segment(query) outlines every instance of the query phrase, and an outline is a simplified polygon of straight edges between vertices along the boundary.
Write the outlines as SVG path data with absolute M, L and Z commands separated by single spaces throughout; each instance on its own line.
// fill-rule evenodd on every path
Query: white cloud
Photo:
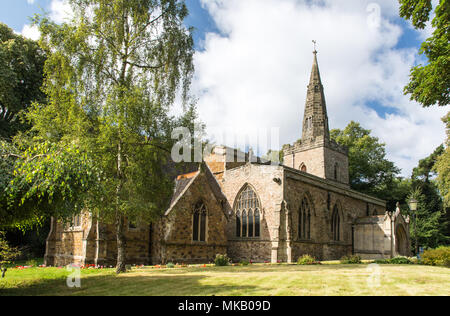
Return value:
M 312 1 L 280 0 L 202 0 L 202 4 L 209 12 L 224 36 L 212 33 L 206 35 L 203 52 L 198 52 L 195 58 L 196 70 L 193 89 L 199 98 L 199 112 L 209 131 L 229 127 L 263 128 L 280 127 L 280 144 L 291 143 L 301 137 L 301 127 L 308 82 L 312 63 L 312 39 L 317 40 L 321 73 L 324 85 L 331 128 L 343 128 L 352 120 L 360 122 L 363 127 L 372 129 L 374 135 L 386 144 L 389 157 L 403 170 L 403 175 L 408 176 L 418 161 L 428 155 L 444 140 L 445 133 L 441 118 L 447 110 L 435 108 L 423 109 L 403 94 L 403 88 L 408 81 L 409 69 L 415 63 L 417 49 L 394 49 L 402 33 L 402 28 L 392 22 L 398 15 L 398 2 L 390 0 L 378 1 L 375 5 L 381 15 L 379 27 L 373 26 L 373 14 L 377 13 L 371 1 L 351 0 L 335 0 Z M 366 104 L 373 99 L 390 108 L 394 113 L 381 117 Z M 268 148 L 259 148 L 263 153 Z
M 69 4 L 66 0 L 52 0 L 51 4 L 50 5 L 50 18 L 57 23 L 61 23 L 66 22 L 73 16 L 73 12 L 70 5 Z
M 27 2 L 28 4 L 33 5 L 35 2 L 35 0 L 27 0 Z
M 23 36 L 33 40 L 38 40 L 40 37 L 40 32 L 37 26 L 33 26 L 28 24 L 25 24 L 20 34 L 23 35 Z

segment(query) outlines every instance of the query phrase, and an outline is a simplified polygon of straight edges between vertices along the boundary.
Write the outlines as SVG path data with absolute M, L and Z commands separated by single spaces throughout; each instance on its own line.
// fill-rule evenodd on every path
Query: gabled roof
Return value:
M 217 201 L 220 203 L 227 200 L 221 189 L 217 181 L 207 164 L 202 163 L 199 171 L 177 176 L 174 193 L 168 209 L 165 213 L 165 216 L 167 216 L 177 204 L 178 202 L 188 190 L 190 187 L 200 175 L 204 173 L 208 184 Z

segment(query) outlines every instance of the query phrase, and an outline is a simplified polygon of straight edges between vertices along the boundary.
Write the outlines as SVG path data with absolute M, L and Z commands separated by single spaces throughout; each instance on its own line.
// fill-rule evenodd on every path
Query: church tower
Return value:
M 314 56 L 312 69 L 309 84 L 307 88 L 307 97 L 304 112 L 302 134 L 302 139 L 293 145 L 283 149 L 284 151 L 284 165 L 309 173 L 322 178 L 349 185 L 348 162 L 348 149 L 338 144 L 330 139 L 328 118 L 324 90 L 320 74 L 317 58 L 317 50 L 313 51 Z

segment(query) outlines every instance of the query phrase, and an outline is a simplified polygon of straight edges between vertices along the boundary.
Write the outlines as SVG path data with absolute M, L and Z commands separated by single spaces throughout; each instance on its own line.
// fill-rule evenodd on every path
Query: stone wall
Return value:
M 117 258 L 117 245 L 115 231 L 114 225 L 102 224 L 93 218 L 89 212 L 82 213 L 82 226 L 73 228 L 58 221 L 52 220 L 52 227 L 49 235 L 47 239 L 47 246 L 45 258 L 45 264 L 51 266 L 64 266 L 70 264 L 82 265 L 91 264 L 110 266 L 115 266 Z M 126 253 L 127 257 L 126 264 L 149 264 L 150 260 L 149 255 L 149 229 L 145 224 L 136 229 L 128 229 L 128 223 L 125 223 L 125 237 L 127 241 Z
M 155 232 L 154 244 L 155 248 L 153 252 L 154 258 L 153 262 L 158 261 L 164 263 L 172 262 L 175 263 L 202 263 L 214 261 L 216 254 L 226 254 L 227 246 L 227 239 L 225 230 L 227 221 L 225 213 L 225 208 L 216 198 L 211 188 L 205 173 L 200 173 L 193 181 L 184 194 L 164 218 Z M 193 219 L 194 207 L 200 202 L 205 204 L 207 211 L 206 236 L 206 242 L 193 241 Z
M 281 184 L 283 168 L 278 166 L 254 164 L 249 163 L 239 168 L 227 170 L 221 184 L 223 192 L 229 202 L 229 207 L 228 211 L 231 215 L 227 225 L 227 236 L 229 241 L 228 252 L 233 261 L 248 260 L 252 260 L 258 262 L 277 260 L 277 256 L 273 257 L 273 251 L 276 253 L 278 246 L 277 244 L 280 226 L 280 215 L 281 205 L 283 201 L 283 194 L 282 185 L 273 180 L 279 179 Z M 250 185 L 254 190 L 258 196 L 261 206 L 261 213 L 260 234 L 260 238 L 240 238 L 236 237 L 236 213 L 234 208 L 234 204 L 238 195 L 246 185 Z
M 347 190 L 343 187 L 339 186 L 335 186 L 328 182 L 323 181 L 310 176 L 306 176 L 300 172 L 290 170 L 286 170 L 285 179 L 285 199 L 287 203 L 287 208 L 289 216 L 287 223 L 281 230 L 287 232 L 280 237 L 288 241 L 288 233 L 291 237 L 292 261 L 296 261 L 298 257 L 304 254 L 308 254 L 316 256 L 319 260 L 335 260 L 352 253 L 352 226 L 357 218 L 364 217 L 367 211 L 367 205 L 374 205 L 380 210 L 385 211 L 385 205 L 383 201 L 357 194 L 356 192 Z M 299 213 L 301 203 L 304 198 L 308 200 L 313 210 L 311 215 L 310 234 L 310 240 L 301 240 L 298 233 Z M 331 229 L 332 221 L 332 213 L 336 204 L 338 208 L 341 220 L 340 231 L 340 241 L 334 241 Z
M 78 227 L 70 227 L 70 224 L 65 224 L 59 221 L 52 219 L 51 228 L 47 241 L 47 247 L 45 257 L 45 264 L 51 266 L 62 266 L 72 264 L 82 265 L 86 263 L 86 253 L 93 254 L 92 245 L 92 241 L 93 237 L 91 233 L 92 224 L 92 219 L 89 212 L 83 212 L 81 216 L 81 225 Z
M 378 259 L 389 258 L 393 256 L 392 249 L 392 230 L 390 216 L 385 215 L 364 217 L 357 220 L 355 227 L 355 253 L 364 259 Z
M 349 184 L 348 150 L 335 142 L 322 139 L 309 143 L 299 142 L 284 149 L 284 165 L 294 169 L 301 170 L 303 166 L 306 167 L 306 172 L 315 176 L 345 184 Z M 338 169 L 337 180 L 335 177 L 335 171 L 334 173 L 336 162 L 338 165 Z

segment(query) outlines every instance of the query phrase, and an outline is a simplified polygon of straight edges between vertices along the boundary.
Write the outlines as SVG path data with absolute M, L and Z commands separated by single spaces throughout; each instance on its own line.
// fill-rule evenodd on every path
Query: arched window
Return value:
M 258 209 L 256 209 L 255 212 L 255 237 L 260 237 L 260 213 Z
M 341 221 L 338 208 L 336 204 L 335 206 L 332 214 L 331 233 L 332 231 L 333 240 L 336 241 L 340 241 L 341 227 Z
M 206 229 L 207 213 L 206 208 L 203 203 L 199 203 L 195 208 L 193 216 L 193 241 L 197 241 L 202 242 L 206 241 Z
M 260 237 L 260 221 L 261 217 L 260 208 L 260 204 L 259 199 L 253 189 L 248 185 L 246 185 L 237 198 L 235 205 L 236 219 L 236 236 L 244 238 L 255 238 Z
M 305 164 L 302 164 L 301 169 L 302 172 L 307 172 L 307 168 Z
M 236 235 L 237 237 L 241 237 L 241 215 L 240 211 L 237 211 L 236 216 Z
M 301 205 L 299 212 L 298 231 L 298 238 L 303 240 L 312 238 L 311 237 L 310 229 L 311 225 L 311 207 L 309 202 L 307 198 L 305 197 L 302 202 Z

